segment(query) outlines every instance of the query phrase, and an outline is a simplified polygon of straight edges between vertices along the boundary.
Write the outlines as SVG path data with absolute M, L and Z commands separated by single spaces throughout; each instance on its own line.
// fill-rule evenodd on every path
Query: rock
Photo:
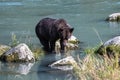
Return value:
M 0 56 L 5 52 L 11 48 L 12 47 L 10 47 L 6 45 L 0 45 Z
M 78 44 L 80 42 L 76 37 L 72 35 L 68 40 L 69 43 Z
M 76 37 L 72 35 L 68 40 L 67 47 L 69 49 L 74 49 L 78 48 L 78 45 L 80 42 Z
M 48 66 L 51 67 L 53 69 L 58 69 L 64 71 L 72 70 L 73 68 L 72 64 L 74 64 L 75 63 L 76 65 L 76 62 L 72 56 L 71 56 L 64 58 L 53 63 Z
M 78 47 L 78 45 L 80 42 L 76 37 L 72 35 L 68 40 L 68 44 L 67 42 L 66 47 L 68 49 L 77 49 Z M 59 39 L 56 43 L 56 48 L 59 49 L 60 47 Z
M 103 44 L 104 46 L 115 45 L 119 45 L 120 47 L 120 36 L 116 36 L 118 37 L 115 37 L 111 39 L 110 39 Z
M 106 17 L 107 22 L 108 21 L 120 21 L 120 13 L 112 13 L 114 14 L 110 14 L 107 19 Z
M 18 62 L 16 61 L 20 62 L 19 61 L 25 62 L 34 61 L 35 60 L 33 54 L 26 44 L 22 43 L 18 45 L 17 46 L 12 48 L 6 52 L 2 55 L 1 55 L 0 59 L 3 61 L 10 62 Z
M 116 54 L 120 55 L 120 36 L 116 36 L 118 37 L 115 37 L 111 39 L 110 39 L 103 44 L 97 51 L 97 53 L 102 55 L 106 53 L 108 56 L 112 56 L 110 55 L 115 56 L 115 54 Z

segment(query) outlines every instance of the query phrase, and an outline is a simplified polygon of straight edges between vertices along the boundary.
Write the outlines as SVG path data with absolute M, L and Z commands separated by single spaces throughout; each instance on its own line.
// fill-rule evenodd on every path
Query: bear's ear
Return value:
M 75 28 L 70 28 L 70 32 L 72 33 L 74 29 Z

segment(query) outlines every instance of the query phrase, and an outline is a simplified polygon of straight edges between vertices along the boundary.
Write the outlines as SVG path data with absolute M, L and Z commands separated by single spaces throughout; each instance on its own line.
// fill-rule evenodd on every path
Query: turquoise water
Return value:
M 0 44 L 6 44 L 6 45 L 10 44 L 11 40 L 11 36 L 13 33 L 18 36 L 17 37 L 17 38 L 20 42 L 31 43 L 34 45 L 39 45 L 40 43 L 35 34 L 35 27 L 39 20 L 46 17 L 57 18 L 64 18 L 71 26 L 75 28 L 74 32 L 73 34 L 83 43 L 79 46 L 82 47 L 95 47 L 95 46 L 100 44 L 101 41 L 104 42 L 109 39 L 118 35 L 120 35 L 120 23 L 114 22 L 108 22 L 104 21 L 107 16 L 112 13 L 116 12 L 120 12 L 120 1 L 118 0 L 0 0 Z M 29 68 L 29 64 L 10 64 L 0 63 L 0 79 L 3 80 L 71 80 L 69 79 L 74 80 L 73 76 L 69 73 L 63 72 L 57 72 L 56 74 L 56 71 L 51 72 L 47 67 L 40 66 L 40 60 L 32 65 L 27 74 L 22 74 L 24 73 L 20 72 L 22 68 L 23 67 L 26 66 Z M 78 54 L 79 54 L 80 50 L 78 51 L 73 51 L 73 53 Z M 50 57 L 49 54 L 48 57 Z M 18 66 L 22 66 L 22 67 L 21 67 Z M 27 70 L 22 70 L 25 71 Z

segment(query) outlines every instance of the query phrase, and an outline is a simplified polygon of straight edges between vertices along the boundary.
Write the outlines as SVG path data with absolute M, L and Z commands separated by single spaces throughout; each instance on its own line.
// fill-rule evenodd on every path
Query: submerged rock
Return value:
M 114 14 L 110 14 L 106 20 L 109 21 L 120 21 L 120 13 L 112 13 Z
M 26 44 L 22 43 L 16 46 L 17 47 L 12 48 L 6 52 L 2 55 L 1 55 L 0 59 L 3 61 L 10 62 L 14 62 L 19 61 L 17 62 L 21 61 L 25 62 L 34 61 L 35 60 L 34 57 L 33 53 L 31 51 Z
M 100 55 L 107 54 L 108 56 L 112 56 L 110 55 L 115 56 L 116 54 L 120 55 L 120 36 L 116 36 L 118 37 L 113 37 L 115 38 L 110 39 L 103 44 L 97 51 L 97 53 L 102 54 Z
M 78 48 L 78 45 L 80 42 L 76 37 L 72 35 L 68 40 L 67 47 L 69 49 L 74 49 Z
M 78 45 L 80 42 L 76 37 L 72 35 L 68 40 L 68 44 L 67 42 L 66 47 L 68 49 L 77 49 L 78 47 Z M 59 49 L 60 47 L 59 39 L 56 43 L 56 49 Z
M 80 42 L 76 37 L 72 35 L 68 40 L 68 43 L 78 44 Z
M 76 65 L 76 62 L 72 56 L 71 56 L 64 58 L 53 63 L 48 66 L 51 67 L 53 69 L 58 69 L 64 71 L 72 70 L 73 68 L 72 64 L 74 64 L 75 63 Z

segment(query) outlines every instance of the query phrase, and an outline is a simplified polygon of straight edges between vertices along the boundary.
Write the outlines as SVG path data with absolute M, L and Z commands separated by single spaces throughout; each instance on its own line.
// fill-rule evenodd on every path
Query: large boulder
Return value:
M 56 69 L 64 71 L 72 70 L 73 68 L 73 64 L 76 64 L 76 62 L 72 56 L 68 56 L 68 57 L 61 59 L 49 65 L 49 67 L 53 68 L 51 69 Z
M 97 51 L 97 53 L 101 54 L 102 55 L 107 54 L 109 56 L 113 55 L 111 56 L 120 55 L 120 36 L 116 36 L 118 37 L 115 37 L 111 39 L 110 39 L 103 44 Z
M 119 45 L 120 47 L 120 36 L 116 36 L 118 37 L 115 37 L 111 39 L 110 39 L 103 44 L 104 46 L 115 45 Z
M 108 21 L 120 21 L 120 13 L 112 13 L 114 14 L 110 14 L 106 19 Z
M 12 48 L 3 54 L 2 54 L 0 58 L 2 61 L 11 62 L 18 62 L 16 61 L 21 62 L 19 61 L 25 62 L 34 61 L 35 60 L 34 57 L 33 53 L 31 51 L 26 44 L 22 43 L 18 45 L 17 46 Z

